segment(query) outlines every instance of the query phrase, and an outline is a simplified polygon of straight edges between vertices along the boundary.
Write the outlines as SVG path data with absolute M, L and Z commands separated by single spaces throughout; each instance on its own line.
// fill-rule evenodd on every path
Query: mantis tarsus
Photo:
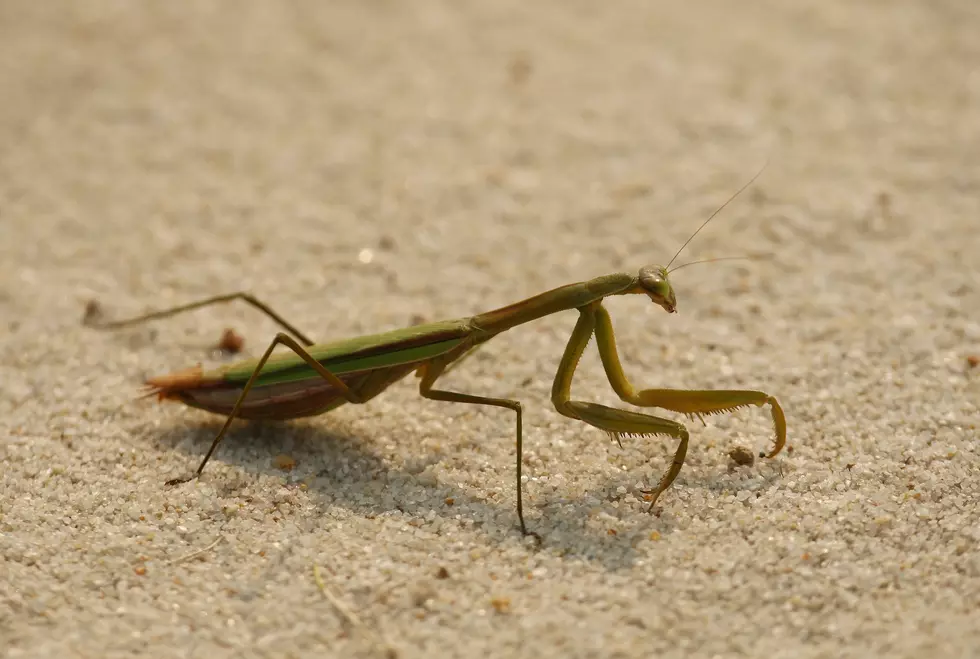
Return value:
M 421 380 L 418 392 L 427 399 L 508 408 L 516 414 L 516 466 L 517 512 L 522 533 L 529 534 L 524 520 L 521 483 L 522 463 L 522 406 L 518 401 L 436 389 L 436 381 L 453 364 L 478 346 L 509 329 L 561 311 L 576 309 L 580 315 L 561 359 L 552 387 L 552 403 L 559 413 L 605 431 L 618 440 L 624 435 L 661 435 L 680 440 L 671 465 L 651 494 L 649 511 L 681 471 L 688 447 L 689 433 L 681 423 L 655 416 L 571 399 L 570 388 L 577 365 L 593 334 L 609 384 L 623 401 L 641 407 L 654 407 L 695 417 L 731 411 L 747 405 L 770 405 L 776 436 L 770 459 L 780 452 L 786 441 L 786 419 L 776 399 L 764 392 L 751 390 L 694 390 L 650 389 L 637 391 L 625 375 L 617 351 L 611 319 L 602 302 L 607 296 L 642 294 L 671 314 L 676 311 L 676 295 L 668 278 L 669 266 L 681 251 L 713 217 L 753 181 L 755 177 L 713 213 L 684 244 L 667 266 L 645 266 L 637 274 L 617 273 L 562 286 L 508 306 L 466 318 L 425 324 L 394 331 L 318 345 L 257 299 L 245 292 L 223 295 L 121 321 L 89 323 L 100 328 L 113 329 L 171 316 L 221 302 L 243 300 L 265 313 L 287 331 L 278 333 L 261 357 L 206 371 L 199 366 L 146 380 L 151 394 L 228 417 L 194 474 L 166 482 L 169 486 L 198 478 L 235 418 L 285 420 L 322 414 L 347 403 L 364 404 L 413 371 Z M 272 354 L 279 344 L 290 348 L 291 353 Z

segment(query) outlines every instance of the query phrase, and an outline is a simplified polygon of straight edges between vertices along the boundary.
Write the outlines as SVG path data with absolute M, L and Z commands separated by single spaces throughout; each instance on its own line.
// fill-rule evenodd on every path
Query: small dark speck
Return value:
M 523 86 L 529 79 L 533 71 L 533 66 L 532 61 L 527 53 L 520 52 L 513 55 L 508 65 L 508 76 L 511 83 L 516 86 Z
M 218 343 L 215 347 L 216 350 L 224 354 L 231 355 L 241 352 L 245 339 L 231 328 L 224 329 L 224 331 Z
M 436 574 L 436 579 L 447 579 L 450 575 L 448 571 L 445 567 L 440 567 Z
M 728 453 L 729 457 L 735 465 L 742 466 L 752 466 L 754 463 L 755 457 L 750 450 L 740 446 L 736 446 Z M 764 457 L 766 453 L 761 453 L 759 457 Z
M 104 318 L 104 312 L 100 303 L 95 299 L 91 299 L 86 304 L 82 321 L 83 325 L 94 325 L 99 323 Z

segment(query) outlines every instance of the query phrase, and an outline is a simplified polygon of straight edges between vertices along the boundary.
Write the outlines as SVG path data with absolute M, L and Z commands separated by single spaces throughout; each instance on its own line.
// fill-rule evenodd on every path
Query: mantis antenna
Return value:
M 666 268 L 669 272 L 670 266 L 677 257 L 708 223 L 710 222 L 735 199 L 758 179 L 769 164 L 767 159 L 767 161 L 754 176 L 712 213 L 699 227 L 683 244 L 668 263 Z
M 749 260 L 765 258 L 772 256 L 772 254 L 765 254 L 734 256 L 720 257 L 697 260 L 680 265 L 679 266 L 668 271 L 668 274 L 689 266 L 697 264 L 709 263 L 721 261 L 740 260 Z

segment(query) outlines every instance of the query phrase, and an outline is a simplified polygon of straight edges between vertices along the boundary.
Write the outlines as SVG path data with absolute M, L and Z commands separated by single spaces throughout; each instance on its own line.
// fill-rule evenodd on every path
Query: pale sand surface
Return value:
M 375 2 L 5 2 L 0 5 L 0 366 L 0 654 L 9 657 L 249 657 L 378 656 L 382 635 L 400 656 L 665 657 L 967 657 L 980 655 L 980 370 L 967 364 L 980 350 L 980 12 L 975 2 L 568 2 Z M 694 423 L 687 465 L 653 517 L 641 495 L 669 465 L 673 442 L 630 438 L 621 449 L 598 431 L 558 415 L 550 404 L 551 379 L 576 316 L 570 311 L 501 336 L 445 381 L 457 390 L 517 398 L 525 404 L 527 520 L 545 539 L 540 549 L 516 532 L 512 414 L 421 400 L 410 378 L 369 404 L 299 423 L 237 425 L 200 482 L 168 490 L 161 482 L 195 467 L 222 419 L 175 405 L 131 401 L 145 376 L 221 360 L 207 351 L 227 325 L 245 335 L 247 355 L 261 353 L 275 325 L 245 306 L 224 306 L 133 330 L 102 334 L 79 326 L 85 303 L 95 297 L 114 318 L 247 287 L 320 341 L 486 311 L 561 284 L 666 260 L 711 211 L 770 159 L 763 177 L 692 244 L 680 260 L 764 252 L 772 259 L 697 266 L 675 274 L 680 313 L 670 316 L 637 296 L 607 300 L 628 372 L 639 386 L 763 388 L 787 409 L 792 452 L 731 470 L 731 448 L 765 449 L 772 435 L 766 411 L 753 409 Z M 574 384 L 576 398 L 616 403 L 592 346 Z M 363 625 L 351 624 L 315 583 L 315 564 L 332 596 Z M 277 467 L 280 454 L 297 462 L 290 473 Z

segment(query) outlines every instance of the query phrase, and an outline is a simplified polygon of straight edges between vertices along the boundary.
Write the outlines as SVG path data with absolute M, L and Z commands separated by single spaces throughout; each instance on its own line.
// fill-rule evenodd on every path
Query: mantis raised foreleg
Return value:
M 564 352 L 552 390 L 552 401 L 558 411 L 565 416 L 581 420 L 609 433 L 618 440 L 623 435 L 665 435 L 680 440 L 671 466 L 652 493 L 650 507 L 652 511 L 658 498 L 672 483 L 682 468 L 688 447 L 689 433 L 684 426 L 668 419 L 570 399 L 570 388 L 574 372 L 590 338 L 594 334 L 607 379 L 622 401 L 641 407 L 653 407 L 694 416 L 727 412 L 748 405 L 770 405 L 776 433 L 776 443 L 768 457 L 774 457 L 785 445 L 786 427 L 784 414 L 776 399 L 761 391 L 741 390 L 694 390 L 650 389 L 636 392 L 623 371 L 616 346 L 610 317 L 600 300 L 579 308 L 580 316 Z

